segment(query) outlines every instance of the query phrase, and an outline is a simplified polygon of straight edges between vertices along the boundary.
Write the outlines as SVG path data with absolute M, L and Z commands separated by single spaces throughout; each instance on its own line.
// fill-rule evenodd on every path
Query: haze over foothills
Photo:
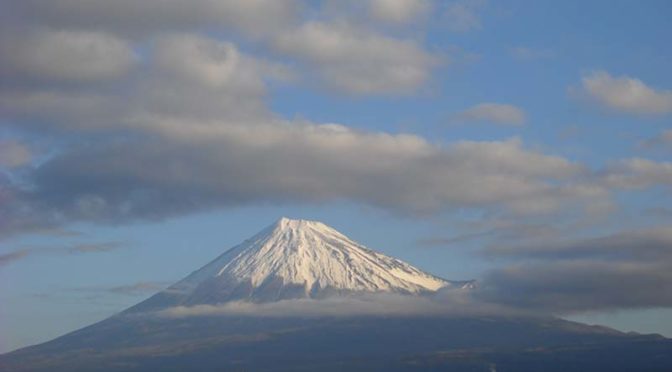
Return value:
M 671 2 L 594 1 L 378 0 L 355 1 L 209 0 L 0 0 L 0 230 L 0 353 L 44 341 L 108 317 L 169 286 L 282 216 L 322 221 L 358 241 L 443 279 L 476 280 L 491 305 L 530 313 L 552 314 L 621 329 L 672 335 L 672 85 Z

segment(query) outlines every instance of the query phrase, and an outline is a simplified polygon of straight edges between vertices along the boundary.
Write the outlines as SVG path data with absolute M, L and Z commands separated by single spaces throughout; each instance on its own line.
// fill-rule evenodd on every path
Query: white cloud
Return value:
M 225 88 L 231 90 L 242 91 L 246 94 L 258 94 L 265 91 L 265 85 L 264 78 L 271 77 L 283 79 L 288 79 L 290 75 L 289 71 L 281 66 L 253 58 L 240 52 L 233 43 L 218 40 L 194 34 L 174 34 L 160 37 L 155 44 L 152 59 L 157 70 L 170 73 L 175 78 L 197 84 L 207 88 Z
M 482 28 L 480 13 L 487 3 L 486 0 L 457 0 L 449 2 L 445 10 L 445 22 L 449 30 L 456 32 L 465 32 L 474 30 L 478 30 Z
M 264 100 L 267 92 L 265 80 L 286 80 L 292 76 L 284 66 L 251 57 L 232 44 L 196 34 L 164 34 L 155 39 L 142 66 L 142 73 L 115 86 L 114 90 L 97 89 L 83 90 L 62 89 L 59 85 L 47 85 L 11 90 L 0 91 L 0 107 L 7 118 L 19 122 L 24 122 L 23 127 L 57 129 L 63 131 L 76 129 L 89 131 L 108 130 L 130 130 L 140 117 L 155 115 L 206 118 L 217 118 L 224 120 L 259 118 L 269 116 Z
M 381 21 L 395 23 L 406 23 L 415 19 L 419 16 L 427 12 L 430 8 L 431 0 L 370 0 L 370 11 L 373 18 Z
M 232 43 L 222 42 L 193 35 L 177 35 L 175 36 L 161 38 L 156 45 L 153 57 L 158 68 L 172 73 L 178 77 L 192 81 L 205 86 L 213 87 L 232 84 L 238 85 L 236 74 L 240 68 L 241 56 L 237 49 Z M 263 82 L 255 78 L 252 84 L 254 89 L 263 89 Z M 240 79 L 246 83 L 248 79 Z
M 351 297 L 331 298 L 317 300 L 309 299 L 283 300 L 270 303 L 253 303 L 241 301 L 231 302 L 215 305 L 178 306 L 160 311 L 154 314 L 161 317 L 175 318 L 208 316 L 233 316 L 294 317 L 298 316 L 307 317 L 345 317 L 375 315 L 380 316 L 400 316 L 423 315 L 443 316 L 486 315 L 510 315 L 523 313 L 513 309 L 481 301 L 477 302 L 471 295 L 470 291 L 460 290 L 447 290 L 430 297 L 396 295 L 392 294 L 383 294 L 355 295 Z
M 511 125 L 517 126 L 525 124 L 526 117 L 525 112 L 521 109 L 513 105 L 496 103 L 481 103 L 467 109 L 456 115 L 455 119 L 462 121 L 482 121 L 491 122 L 496 124 Z
M 657 90 L 648 86 L 640 80 L 626 76 L 617 77 L 613 77 L 608 73 L 604 71 L 597 71 L 583 78 L 582 83 L 584 91 L 593 99 L 598 103 L 608 108 L 618 111 L 640 114 L 666 114 L 672 112 L 672 91 L 668 90 Z
M 150 73 L 130 87 L 134 100 L 130 107 L 137 109 L 127 114 L 125 122 L 132 126 L 136 125 L 139 117 L 160 115 L 185 118 L 187 117 L 199 120 L 216 118 L 223 121 L 232 120 L 256 120 L 270 116 L 264 100 L 267 93 L 267 80 L 280 80 L 285 81 L 292 78 L 291 73 L 287 67 L 248 55 L 231 42 L 223 41 L 196 34 L 175 33 L 162 35 L 154 42 L 149 64 Z
M 413 91 L 427 80 L 433 67 L 438 63 L 438 59 L 425 51 L 413 40 L 397 39 L 359 29 L 346 23 L 333 23 L 309 22 L 294 30 L 279 35 L 274 44 L 279 51 L 309 63 L 321 79 L 330 86 L 349 93 L 360 94 L 384 94 L 405 93 Z
M 73 80 L 77 81 L 98 80 L 107 80 L 117 78 L 127 73 L 134 64 L 136 57 L 132 48 L 129 43 L 113 35 L 104 33 L 84 31 L 30 31 L 15 38 L 6 35 L 0 39 L 0 75 L 10 79 L 18 75 L 31 79 Z
M 230 302 L 219 305 L 209 305 L 179 306 L 160 311 L 158 315 L 163 317 L 176 318 L 196 316 L 230 315 L 241 316 L 286 317 L 297 316 L 312 317 L 335 316 L 390 315 L 408 315 L 420 313 L 427 314 L 436 314 L 441 312 L 436 305 L 426 299 L 420 298 L 407 299 L 402 296 L 394 296 L 390 295 L 377 298 L 329 298 L 321 300 L 302 299 L 277 301 L 278 302 L 256 304 L 242 301 Z

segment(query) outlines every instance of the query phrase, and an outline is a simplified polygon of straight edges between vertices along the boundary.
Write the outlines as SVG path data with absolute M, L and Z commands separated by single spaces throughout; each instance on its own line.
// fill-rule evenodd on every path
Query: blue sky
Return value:
M 247 6 L 235 1 L 196 2 L 189 9 L 172 0 L 133 2 L 6 1 L 10 11 L 0 16 L 0 325 L 0 352 L 40 342 L 107 317 L 179 279 L 282 216 L 323 221 L 356 240 L 448 279 L 474 279 L 529 308 L 630 330 L 672 334 L 671 266 L 672 258 L 672 102 L 671 4 L 667 1 L 493 1 L 477 0 L 263 1 Z M 546 297 L 534 291 L 530 283 L 547 282 Z

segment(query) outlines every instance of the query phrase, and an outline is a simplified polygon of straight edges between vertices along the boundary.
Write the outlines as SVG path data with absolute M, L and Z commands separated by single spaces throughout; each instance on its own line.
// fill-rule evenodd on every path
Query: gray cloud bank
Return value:
M 96 87 L 93 92 L 59 88 L 50 84 L 0 92 L 0 106 L 6 119 L 29 131 L 61 136 L 70 144 L 23 174 L 19 183 L 14 176 L 0 183 L 3 215 L 0 225 L 2 233 L 42 228 L 74 220 L 115 221 L 161 218 L 212 208 L 263 202 L 322 202 L 347 199 L 402 213 L 430 213 L 453 208 L 493 208 L 521 214 L 553 211 L 562 206 L 596 205 L 608 202 L 608 192 L 603 187 L 580 182 L 586 169 L 563 158 L 527 149 L 520 139 L 488 142 L 462 141 L 447 145 L 432 143 L 416 135 L 358 131 L 339 124 L 280 119 L 265 107 L 266 80 L 291 78 L 284 65 L 249 56 L 231 43 L 195 34 L 173 33 L 157 36 L 151 45 L 151 55 L 133 78 L 116 80 L 114 93 Z
M 293 84 L 300 75 L 315 74 L 338 90 L 358 94 L 382 94 L 408 92 L 423 84 L 438 60 L 415 39 L 395 36 L 323 10 L 323 19 L 304 19 L 305 6 L 293 1 L 216 2 L 202 1 L 187 6 L 174 0 L 128 1 L 29 0 L 13 1 L 0 43 L 0 80 L 7 83 L 0 92 L 0 109 L 4 125 L 29 137 L 50 142 L 54 149 L 38 160 L 31 157 L 30 144 L 15 144 L 0 152 L 0 236 L 51 228 L 73 221 L 129 222 L 141 219 L 158 219 L 215 208 L 261 203 L 353 201 L 404 214 L 427 214 L 466 208 L 522 216 L 573 210 L 594 213 L 610 209 L 612 189 L 633 189 L 672 184 L 672 165 L 643 159 L 627 159 L 598 172 L 559 156 L 535 150 L 518 139 L 435 143 L 416 135 L 358 131 L 340 124 L 285 119 L 270 110 L 266 101 L 270 83 Z M 427 3 L 385 1 L 370 2 L 370 16 L 413 22 Z M 514 106 L 487 104 L 472 109 L 473 118 L 521 125 L 525 114 Z M 237 43 L 205 35 L 204 28 L 222 31 Z M 242 49 L 240 44 L 267 51 L 254 55 Z M 465 1 L 459 13 L 468 16 L 474 8 Z M 253 30 L 260 23 L 271 28 Z M 304 74 L 296 74 L 296 62 Z
M 482 284 L 484 289 L 482 295 L 490 301 L 560 313 L 569 313 L 594 310 L 609 310 L 672 306 L 672 226 L 663 226 L 656 228 L 628 231 L 600 237 L 527 245 L 489 248 L 490 255 L 525 261 L 521 264 L 514 264 L 488 273 Z

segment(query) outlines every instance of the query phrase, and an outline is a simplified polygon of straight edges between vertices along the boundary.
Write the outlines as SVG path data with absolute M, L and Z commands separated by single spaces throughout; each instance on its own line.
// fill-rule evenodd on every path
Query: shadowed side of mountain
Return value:
M 493 363 L 501 366 L 512 365 L 517 369 L 497 369 L 502 370 L 528 371 L 537 370 L 543 358 L 549 363 L 554 360 L 562 365 L 590 366 L 592 371 L 628 371 L 637 369 L 606 369 L 613 364 L 607 356 L 610 350 L 629 350 L 621 359 L 624 366 L 642 365 L 650 367 L 653 359 L 662 367 L 645 369 L 652 371 L 668 371 L 664 367 L 672 366 L 672 345 L 670 341 L 656 336 L 629 335 L 601 327 L 594 327 L 552 318 L 507 318 L 503 317 L 473 318 L 422 317 L 270 318 L 220 316 L 174 319 L 140 316 L 117 316 L 44 344 L 22 350 L 0 357 L 0 371 L 104 371 L 185 370 L 206 371 L 229 370 L 339 370 L 336 366 L 362 370 L 432 370 L 433 366 L 444 368 L 459 366 L 476 369 L 457 369 L 479 371 Z

